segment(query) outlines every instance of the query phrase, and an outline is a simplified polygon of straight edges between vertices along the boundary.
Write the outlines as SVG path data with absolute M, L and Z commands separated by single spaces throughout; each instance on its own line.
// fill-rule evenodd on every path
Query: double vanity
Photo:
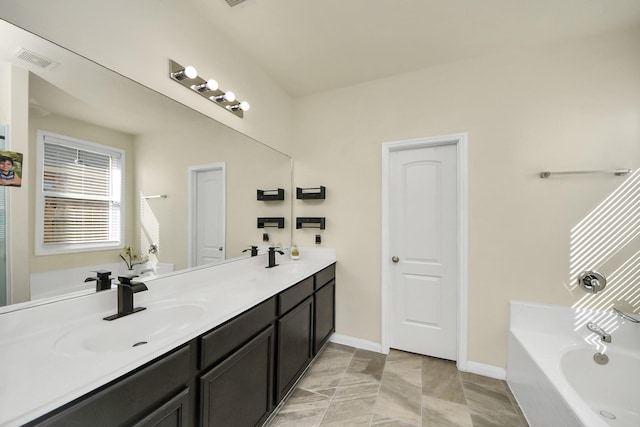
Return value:
M 264 255 L 144 281 L 148 289 L 134 294 L 134 305 L 146 309 L 112 321 L 102 319 L 117 312 L 117 289 L 11 312 L 0 315 L 0 425 L 114 426 L 119 425 L 161 426 L 230 425 L 252 426 L 262 424 L 287 394 L 335 330 L 335 251 L 316 249 L 297 261 L 278 255 L 278 266 L 266 269 L 268 256 Z

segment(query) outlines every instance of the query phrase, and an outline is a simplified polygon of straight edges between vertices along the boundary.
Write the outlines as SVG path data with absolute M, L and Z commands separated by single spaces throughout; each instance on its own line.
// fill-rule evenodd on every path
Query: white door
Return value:
M 456 144 L 404 149 L 389 154 L 389 252 L 392 258 L 390 267 L 389 344 L 393 348 L 452 360 L 456 360 L 457 350 L 457 160 Z
M 193 223 L 191 235 L 193 249 L 192 266 L 218 262 L 225 259 L 225 248 L 224 244 L 225 236 L 225 195 L 224 168 L 220 166 L 209 166 L 211 167 L 193 168 L 192 173 L 192 201 Z

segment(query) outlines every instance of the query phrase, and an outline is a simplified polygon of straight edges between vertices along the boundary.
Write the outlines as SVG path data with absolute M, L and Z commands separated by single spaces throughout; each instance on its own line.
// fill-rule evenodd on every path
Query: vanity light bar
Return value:
M 173 80 L 203 97 L 241 118 L 244 116 L 244 112 L 249 110 L 249 103 L 245 101 L 237 101 L 233 92 L 220 90 L 216 81 L 212 79 L 206 80 L 196 74 L 197 72 L 194 67 L 190 66 L 185 67 L 170 59 L 170 70 L 169 77 Z

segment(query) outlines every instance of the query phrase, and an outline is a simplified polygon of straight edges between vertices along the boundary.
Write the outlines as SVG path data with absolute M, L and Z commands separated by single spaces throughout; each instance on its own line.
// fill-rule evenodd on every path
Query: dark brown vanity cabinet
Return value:
M 192 342 L 152 362 L 121 379 L 105 386 L 38 419 L 27 424 L 29 426 L 58 426 L 62 427 L 83 426 L 101 427 L 126 426 L 186 426 L 191 424 L 189 407 L 192 391 L 188 388 Z
M 281 292 L 161 357 L 102 387 L 26 425 L 33 426 L 151 426 L 172 427 L 195 426 L 249 427 L 262 425 L 300 377 L 314 357 L 335 330 L 335 264 Z
M 278 402 L 283 399 L 305 370 L 313 358 L 327 341 L 335 330 L 335 263 L 314 275 L 286 290 L 279 294 L 279 317 L 277 325 L 278 336 L 276 396 Z
M 273 324 L 276 316 L 276 298 L 272 298 L 201 337 L 201 363 L 203 370 L 200 376 L 200 426 L 252 426 L 261 425 L 273 410 L 274 371 L 275 331 Z

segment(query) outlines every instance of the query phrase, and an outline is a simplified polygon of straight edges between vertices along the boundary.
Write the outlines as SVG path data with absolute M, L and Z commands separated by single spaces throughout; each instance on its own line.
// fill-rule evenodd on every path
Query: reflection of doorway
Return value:
M 461 369 L 466 365 L 466 184 L 466 135 L 460 134 L 420 140 L 383 144 L 383 165 L 382 298 L 382 349 L 395 348 L 455 360 Z
M 189 167 L 190 180 L 189 199 L 190 209 L 189 246 L 190 250 L 189 257 L 189 263 L 190 267 L 217 262 L 225 260 L 225 162 Z

